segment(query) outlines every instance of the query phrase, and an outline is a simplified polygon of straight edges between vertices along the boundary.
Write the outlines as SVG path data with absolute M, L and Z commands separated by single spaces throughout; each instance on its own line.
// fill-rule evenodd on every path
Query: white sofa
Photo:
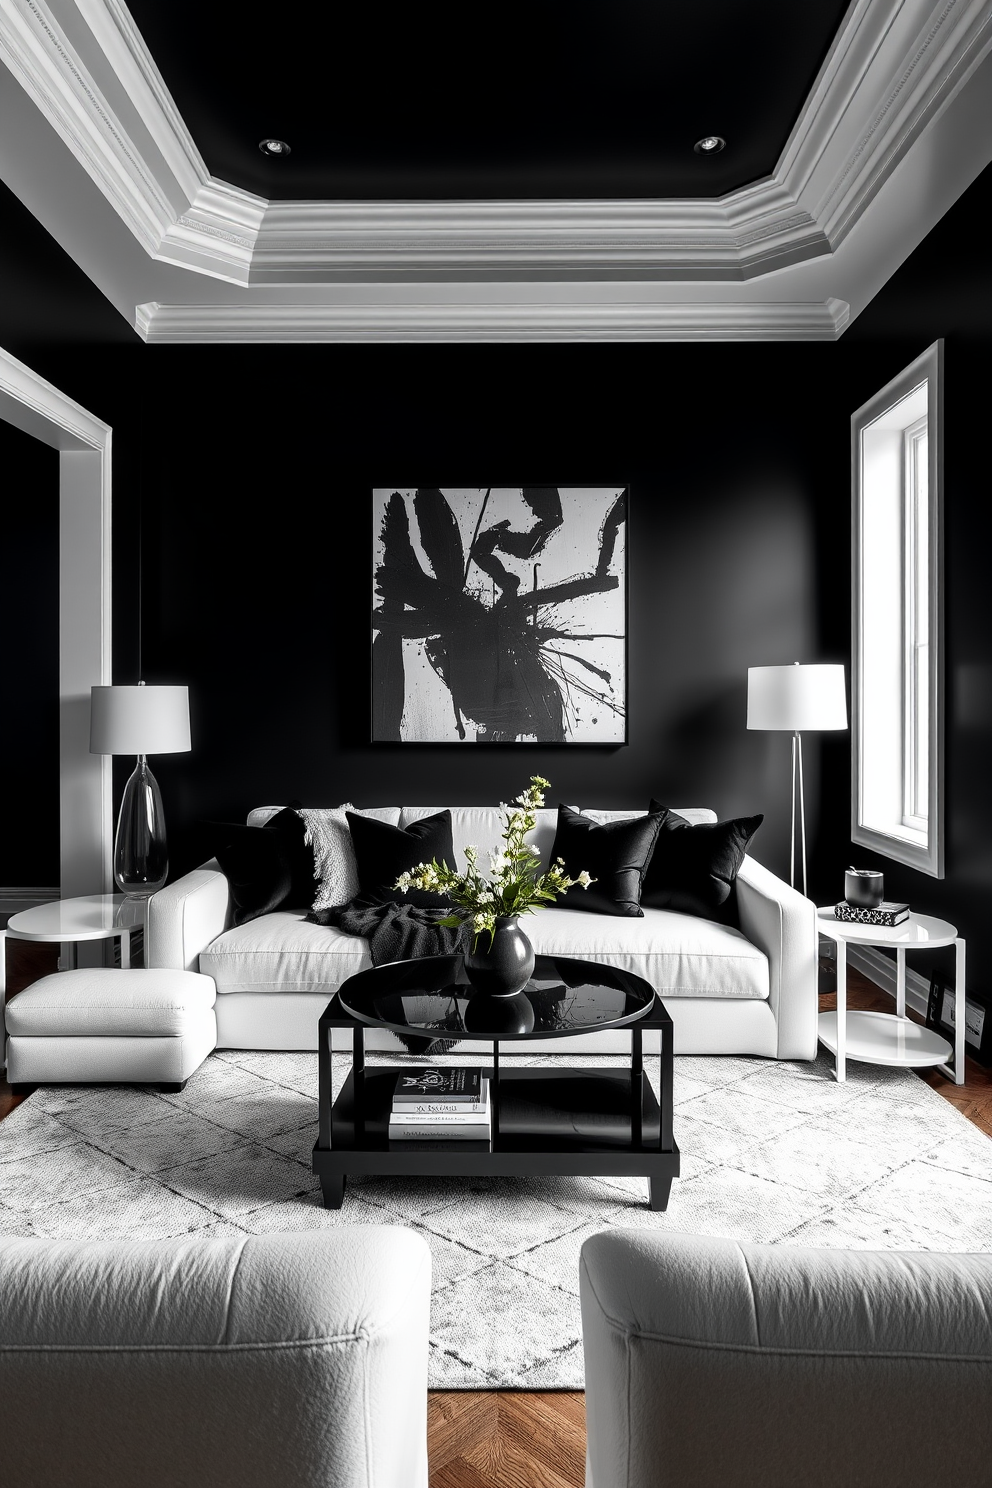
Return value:
M 617 965 L 644 977 L 660 993 L 674 1021 L 675 1053 L 751 1055 L 782 1059 L 813 1059 L 817 1040 L 817 943 L 814 905 L 748 856 L 736 880 L 740 930 L 689 915 L 645 907 L 643 918 L 621 918 L 551 907 L 524 918 L 522 923 L 538 954 L 565 955 Z M 216 981 L 217 1046 L 262 1049 L 314 1049 L 318 1019 L 334 991 L 351 975 L 371 965 L 366 941 L 305 921 L 305 911 L 271 913 L 240 926 L 232 926 L 228 882 L 214 859 L 152 896 L 148 907 L 146 965 L 203 972 Z M 457 863 L 470 842 L 484 854 L 497 846 L 502 825 L 498 808 L 451 807 L 452 834 Z M 627 1051 L 630 1036 L 619 1030 L 579 1040 L 561 1039 L 528 1043 L 526 1052 Z M 532 838 L 546 865 L 555 835 L 557 811 L 542 809 Z M 395 807 L 376 814 L 403 826 L 442 807 Z M 716 821 L 714 812 L 699 808 L 675 808 L 691 822 Z M 641 811 L 589 811 L 598 820 L 636 817 Z M 374 1031 L 369 1047 L 397 1047 L 391 1033 Z M 252 810 L 248 824 L 261 826 L 279 807 Z
M 431 1258 L 426 1242 L 409 1228 L 365 1225 L 299 1234 L 90 1241 L 0 1237 L 0 1398 L 3 1414 L 2 1469 L 5 1483 L 23 1488 L 175 1488 L 179 1485 L 229 1488 L 427 1488 L 427 1383 Z

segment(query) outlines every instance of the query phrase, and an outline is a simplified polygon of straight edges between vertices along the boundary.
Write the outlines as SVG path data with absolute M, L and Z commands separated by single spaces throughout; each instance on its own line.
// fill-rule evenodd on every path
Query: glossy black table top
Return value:
M 512 998 L 487 997 L 471 988 L 460 955 L 391 963 L 364 971 L 349 978 L 339 991 L 337 1000 L 344 1012 L 365 1023 L 386 1027 L 400 1033 L 422 1033 L 434 1036 L 510 1039 L 561 1037 L 627 1025 L 647 1016 L 657 1004 L 654 990 L 644 979 L 618 968 L 564 957 L 537 956 L 534 973 L 526 987 Z

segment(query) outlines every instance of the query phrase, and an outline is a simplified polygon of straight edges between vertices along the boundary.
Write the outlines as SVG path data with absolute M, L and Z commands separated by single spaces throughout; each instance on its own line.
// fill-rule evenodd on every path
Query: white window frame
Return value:
M 943 751 L 944 686 L 943 645 L 942 397 L 943 343 L 938 341 L 852 415 L 852 727 L 851 838 L 854 843 L 937 878 L 944 877 L 944 806 Z M 916 418 L 903 429 L 901 529 L 894 529 L 893 539 L 901 548 L 903 646 L 901 670 L 902 727 L 893 734 L 891 769 L 898 773 L 900 807 L 884 825 L 865 820 L 865 648 L 872 642 L 866 631 L 864 527 L 866 506 L 864 447 L 866 432 L 925 383 L 926 419 Z M 914 813 L 911 786 L 916 754 L 914 660 L 911 650 L 916 621 L 912 612 L 915 590 L 912 516 L 909 499 L 913 489 L 910 467 L 913 438 L 925 422 L 927 431 L 928 549 L 928 794 L 926 818 Z
M 903 824 L 915 832 L 926 834 L 929 809 L 919 812 L 919 742 L 920 732 L 918 720 L 919 636 L 919 556 L 918 552 L 920 475 L 919 451 L 921 436 L 929 436 L 929 419 L 925 416 L 904 430 L 904 540 L 905 548 L 904 607 L 904 741 Z M 927 490 L 927 517 L 929 513 L 929 484 Z

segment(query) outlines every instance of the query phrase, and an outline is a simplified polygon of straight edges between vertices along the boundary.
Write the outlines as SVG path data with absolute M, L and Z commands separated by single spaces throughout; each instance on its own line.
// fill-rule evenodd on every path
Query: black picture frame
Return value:
M 630 483 L 578 484 L 572 486 L 443 488 L 373 485 L 371 743 L 417 747 L 472 743 L 498 747 L 553 747 L 610 749 L 629 744 L 629 565 Z M 587 614 L 594 599 L 610 609 L 600 622 L 569 630 L 562 607 L 579 600 Z M 517 531 L 496 507 L 517 491 L 534 519 L 530 529 Z M 567 554 L 581 532 L 598 546 L 568 569 Z M 478 602 L 493 620 L 476 626 L 464 611 Z M 472 594 L 481 579 L 492 591 L 493 603 Z M 409 658 L 403 653 L 403 640 L 422 643 Z M 602 511 L 579 511 L 582 504 L 602 504 Z M 467 501 L 471 520 L 458 522 Z
M 965 1036 L 965 1053 L 984 1066 L 992 1066 L 992 1001 L 978 993 L 966 991 L 965 1000 L 966 1031 Z M 954 1007 L 955 987 L 950 978 L 937 970 L 931 973 L 925 1025 L 954 1042 Z

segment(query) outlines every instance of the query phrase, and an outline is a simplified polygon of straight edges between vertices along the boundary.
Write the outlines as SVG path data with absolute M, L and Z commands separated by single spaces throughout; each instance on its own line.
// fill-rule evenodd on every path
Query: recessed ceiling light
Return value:
M 273 138 L 267 138 L 259 141 L 259 148 L 263 155 L 274 158 L 288 156 L 291 152 L 291 147 L 284 141 Z
M 697 154 L 710 155 L 718 153 L 725 148 L 726 142 L 722 137 L 714 135 L 708 135 L 696 142 L 693 148 Z

